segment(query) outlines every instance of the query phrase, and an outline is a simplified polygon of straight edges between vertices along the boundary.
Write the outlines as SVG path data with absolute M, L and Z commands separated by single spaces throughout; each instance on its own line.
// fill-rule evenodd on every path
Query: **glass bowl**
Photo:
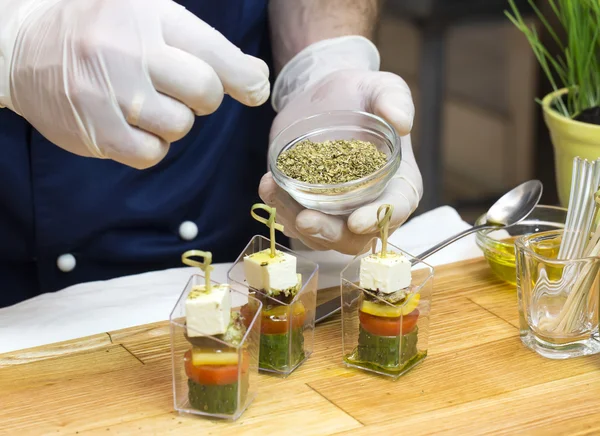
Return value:
M 332 215 L 349 215 L 355 210 L 377 199 L 391 180 L 401 164 L 401 139 L 396 133 L 392 126 L 380 117 L 360 111 L 333 111 L 315 115 L 296 121 L 279 133 L 272 142 L 269 149 L 269 168 L 276 183 L 303 207 Z M 378 149 L 386 154 L 388 161 L 379 170 L 363 178 L 343 183 L 330 185 L 305 183 L 287 176 L 277 168 L 277 159 L 281 153 L 292 148 L 300 142 L 307 139 L 317 142 L 329 140 L 346 140 L 357 139 L 373 143 Z
M 500 279 L 516 286 L 515 240 L 520 236 L 553 230 L 563 229 L 566 221 L 567 209 L 559 207 L 543 205 L 538 205 L 525 220 L 507 229 L 490 231 L 486 230 L 477 232 L 476 237 L 477 244 L 482 251 L 491 269 Z M 485 214 L 476 220 L 476 225 L 483 224 L 486 218 Z

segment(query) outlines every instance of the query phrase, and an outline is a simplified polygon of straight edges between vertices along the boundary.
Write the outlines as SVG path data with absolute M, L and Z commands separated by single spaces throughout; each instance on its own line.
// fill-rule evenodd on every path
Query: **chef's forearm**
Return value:
M 372 39 L 379 13 L 381 0 L 270 0 L 269 7 L 270 27 L 276 73 L 296 54 L 309 45 L 325 39 L 349 35 L 360 35 Z

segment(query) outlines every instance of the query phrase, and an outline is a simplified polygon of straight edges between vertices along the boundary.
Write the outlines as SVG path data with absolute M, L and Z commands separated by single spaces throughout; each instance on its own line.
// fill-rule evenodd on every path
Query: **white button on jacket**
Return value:
M 180 225 L 179 230 L 179 235 L 183 240 L 190 241 L 196 238 L 198 234 L 198 228 L 196 224 L 190 221 L 185 221 Z
M 63 272 L 70 272 L 74 269 L 76 265 L 76 261 L 75 257 L 71 254 L 64 254 L 60 256 L 59 256 L 57 260 L 57 265 L 59 269 Z

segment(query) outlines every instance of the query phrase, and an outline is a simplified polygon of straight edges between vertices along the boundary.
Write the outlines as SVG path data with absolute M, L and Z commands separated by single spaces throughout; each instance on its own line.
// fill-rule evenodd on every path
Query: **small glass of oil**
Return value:
M 520 236 L 553 230 L 564 229 L 567 213 L 567 209 L 559 207 L 543 205 L 538 205 L 525 220 L 509 228 L 497 231 L 481 231 L 477 233 L 476 241 L 493 272 L 502 280 L 516 286 L 515 240 Z M 476 225 L 484 223 L 486 218 L 484 214 L 477 220 Z M 545 253 L 546 256 L 551 257 L 553 253 Z M 549 247 L 549 251 L 555 249 Z

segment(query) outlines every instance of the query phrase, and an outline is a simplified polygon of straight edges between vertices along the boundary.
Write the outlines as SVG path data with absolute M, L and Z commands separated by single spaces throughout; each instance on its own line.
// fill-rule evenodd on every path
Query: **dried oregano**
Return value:
M 382 167 L 387 161 L 386 153 L 379 151 L 373 143 L 352 139 L 354 140 L 337 140 L 321 142 L 313 142 L 309 140 L 304 140 L 292 148 L 280 154 L 277 161 L 277 168 L 289 177 L 304 182 L 314 184 L 337 184 L 359 179 L 373 173 Z

